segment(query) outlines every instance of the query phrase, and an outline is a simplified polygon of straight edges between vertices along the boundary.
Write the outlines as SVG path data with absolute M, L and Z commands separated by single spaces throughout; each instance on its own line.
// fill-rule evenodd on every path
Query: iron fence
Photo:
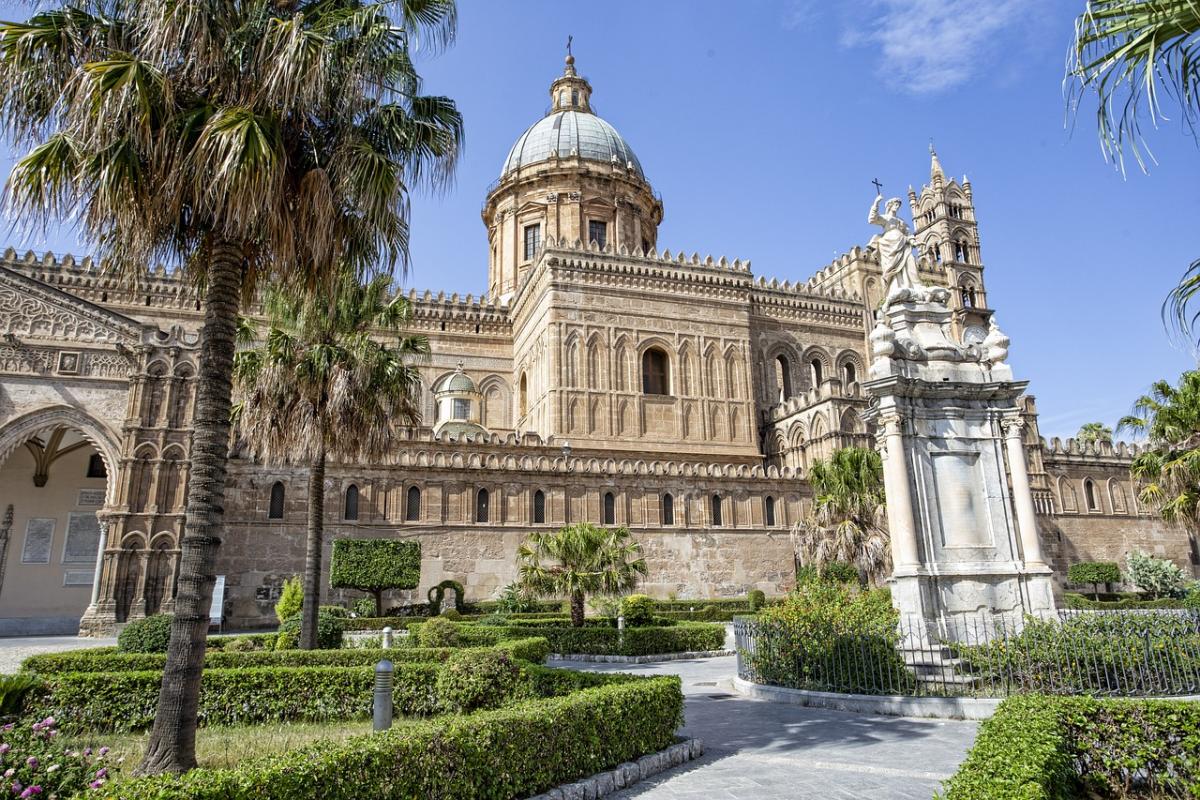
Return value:
M 884 695 L 1001 697 L 1032 692 L 1110 696 L 1171 696 L 1200 694 L 1200 614 L 1188 611 L 1071 611 L 1036 617 L 988 616 L 957 616 L 934 619 L 910 617 L 850 634 L 803 623 L 740 617 L 734 620 L 739 676 L 753 682 L 807 690 Z

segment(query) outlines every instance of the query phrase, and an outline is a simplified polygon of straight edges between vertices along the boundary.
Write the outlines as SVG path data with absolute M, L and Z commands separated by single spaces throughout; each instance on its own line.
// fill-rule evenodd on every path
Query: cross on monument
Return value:
M 567 52 L 569 56 L 572 55 L 572 48 L 573 36 L 569 34 L 567 42 Z
M 881 182 L 877 178 L 872 181 L 872 184 L 877 188 L 877 194 L 881 194 L 882 186 Z

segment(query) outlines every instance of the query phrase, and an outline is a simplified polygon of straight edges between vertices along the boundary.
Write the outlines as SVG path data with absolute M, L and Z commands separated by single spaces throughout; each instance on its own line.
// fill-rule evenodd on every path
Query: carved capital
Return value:
M 1008 416 L 1001 419 L 1001 426 L 1006 438 L 1020 438 L 1023 434 L 1026 423 L 1022 417 L 1018 416 Z
M 884 430 L 886 435 L 901 433 L 901 426 L 903 421 L 903 417 L 898 411 L 892 410 L 881 411 L 877 418 L 879 424 Z

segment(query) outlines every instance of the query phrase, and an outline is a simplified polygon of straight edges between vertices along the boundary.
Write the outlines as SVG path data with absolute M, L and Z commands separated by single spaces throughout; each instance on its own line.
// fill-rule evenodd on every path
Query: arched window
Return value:
M 523 373 L 520 378 L 519 385 L 519 417 L 525 417 L 528 412 L 528 398 L 527 375 Z
M 813 358 L 810 363 L 810 369 L 812 380 L 813 388 L 819 387 L 823 381 L 823 365 L 819 358 Z
M 284 516 L 284 511 L 285 491 L 283 483 L 277 481 L 271 486 L 268 515 L 268 519 L 282 519 Z
M 674 509 L 673 496 L 669 493 L 665 493 L 662 498 L 662 526 L 672 526 L 675 524 L 674 519 Z
M 483 523 L 489 522 L 489 493 L 486 488 L 478 489 L 476 508 L 476 522 Z
M 545 523 L 545 493 L 540 489 L 535 492 L 533 499 L 533 523 L 538 524 Z
M 961 303 L 964 308 L 968 308 L 973 307 L 974 303 L 973 293 L 967 285 L 963 285 L 960 289 L 961 295 Z
M 1100 510 L 1094 484 L 1090 479 L 1084 479 L 1084 485 L 1085 501 L 1089 511 L 1096 511 Z
M 769 527 L 773 527 L 776 525 L 775 504 L 775 499 L 771 496 L 766 496 L 764 501 L 765 525 Z
M 359 517 L 359 490 L 356 485 L 352 484 L 346 489 L 344 501 L 343 519 L 348 520 L 357 520 Z
M 416 486 L 412 486 L 407 490 L 405 517 L 406 521 L 414 522 L 419 521 L 421 512 L 421 490 Z
M 615 525 L 615 498 L 612 492 L 605 492 L 603 499 L 603 520 L 602 524 L 607 525 Z
M 666 353 L 658 348 L 648 348 L 642 356 L 642 380 L 644 393 L 654 395 L 670 395 L 668 373 L 668 358 Z
M 848 362 L 843 365 L 843 382 L 846 387 L 856 382 L 857 378 L 856 369 L 854 363 Z
M 722 525 L 722 505 L 720 495 L 713 494 L 711 498 L 711 509 L 712 525 L 715 527 Z
M 778 401 L 783 402 L 793 396 L 790 365 L 787 357 L 783 355 L 778 355 L 775 360 L 775 368 L 776 386 L 779 392 Z

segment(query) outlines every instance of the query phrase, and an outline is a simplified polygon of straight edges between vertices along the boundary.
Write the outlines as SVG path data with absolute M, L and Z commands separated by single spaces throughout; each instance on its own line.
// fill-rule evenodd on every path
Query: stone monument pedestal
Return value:
M 1009 341 L 991 321 L 990 329 L 967 329 L 963 341 L 953 341 L 946 289 L 923 286 L 889 297 L 871 337 L 873 361 L 864 389 L 875 399 L 868 416 L 876 426 L 877 443 L 882 455 L 893 563 L 892 600 L 920 640 L 950 637 L 963 626 L 978 628 L 980 619 L 999 614 L 1015 618 L 1055 611 L 1050 570 L 1042 555 L 1026 464 L 1023 436 L 1024 424 L 1017 402 L 1028 383 L 1014 380 L 1005 360 Z

